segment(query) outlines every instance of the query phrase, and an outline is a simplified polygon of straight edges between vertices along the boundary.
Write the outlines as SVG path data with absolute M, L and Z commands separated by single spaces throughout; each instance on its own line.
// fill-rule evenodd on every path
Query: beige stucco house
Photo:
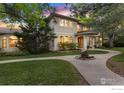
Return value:
M 85 26 L 79 22 L 79 20 L 66 16 L 58 14 L 54 14 L 54 19 L 51 20 L 50 24 L 51 28 L 55 29 L 53 30 L 56 35 L 56 37 L 52 42 L 51 40 L 50 46 L 50 50 L 56 51 L 54 50 L 59 50 L 59 48 L 58 44 L 61 43 L 78 43 L 80 48 L 82 48 L 87 49 L 88 45 L 90 48 L 94 48 L 96 45 L 97 47 L 102 45 L 101 42 L 100 34 L 92 31 L 92 29 Z M 0 47 L 1 51 L 12 51 L 19 50 L 15 47 L 17 40 L 17 39 L 13 34 L 13 33 L 18 31 L 18 32 L 22 31 L 20 29 L 16 27 L 13 29 L 11 29 L 1 22 L 0 25 Z

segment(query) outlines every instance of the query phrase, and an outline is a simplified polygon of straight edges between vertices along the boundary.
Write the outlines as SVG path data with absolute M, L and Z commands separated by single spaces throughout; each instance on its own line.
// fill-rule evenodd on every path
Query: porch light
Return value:
M 100 38 L 100 41 L 102 41 L 102 38 Z

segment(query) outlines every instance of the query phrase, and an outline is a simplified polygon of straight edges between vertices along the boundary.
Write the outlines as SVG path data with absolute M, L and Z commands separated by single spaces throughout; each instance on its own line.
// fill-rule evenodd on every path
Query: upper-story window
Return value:
M 84 26 L 83 29 L 83 31 L 88 31 L 89 29 L 89 28 Z
M 67 27 L 72 27 L 72 21 L 64 19 L 60 19 L 60 26 Z
M 78 33 L 81 29 L 79 23 L 77 26 L 77 31 Z
M 62 18 L 60 21 L 60 26 L 64 26 L 64 20 Z

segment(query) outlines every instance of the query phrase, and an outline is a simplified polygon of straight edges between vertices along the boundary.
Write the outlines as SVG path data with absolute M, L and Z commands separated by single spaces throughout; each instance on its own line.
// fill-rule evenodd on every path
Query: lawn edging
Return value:
M 116 51 L 120 52 L 120 53 L 114 56 L 113 56 L 107 60 L 106 64 L 107 68 L 111 70 L 113 72 L 121 76 L 122 77 L 124 77 L 124 62 L 118 61 L 119 60 L 118 57 L 124 54 L 122 53 L 124 52 L 117 50 L 113 50 Z

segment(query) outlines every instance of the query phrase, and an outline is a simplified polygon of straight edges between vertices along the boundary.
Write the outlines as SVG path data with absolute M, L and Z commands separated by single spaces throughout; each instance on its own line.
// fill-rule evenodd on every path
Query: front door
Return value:
M 83 48 L 83 37 L 78 37 L 78 40 L 79 48 Z

